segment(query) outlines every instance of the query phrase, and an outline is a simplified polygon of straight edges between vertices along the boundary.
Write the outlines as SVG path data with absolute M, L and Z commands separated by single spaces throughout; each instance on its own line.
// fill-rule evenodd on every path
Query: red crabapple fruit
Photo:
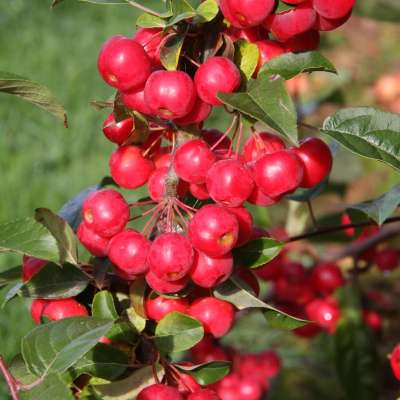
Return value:
M 48 262 L 48 261 L 29 256 L 25 255 L 23 256 L 22 265 L 22 278 L 23 282 L 27 282 L 42 269 Z
M 184 313 L 188 310 L 189 304 L 187 300 L 183 298 L 175 298 L 177 299 L 170 298 L 166 298 L 161 296 L 153 297 L 149 296 L 145 301 L 145 311 L 148 318 L 156 321 L 160 321 L 162 319 L 167 315 L 172 312 L 177 312 Z
M 244 146 L 243 151 L 243 157 L 246 162 L 256 161 L 264 155 L 274 153 L 278 151 L 285 150 L 286 146 L 284 141 L 278 136 L 274 134 L 267 132 L 256 132 L 248 139 Z
M 127 140 L 134 130 L 134 120 L 131 118 L 127 118 L 119 122 L 116 122 L 113 113 L 111 113 L 104 122 L 103 127 L 103 134 L 112 142 L 121 145 Z
M 179 280 L 173 281 L 169 281 L 161 279 L 155 274 L 150 270 L 146 275 L 146 281 L 149 286 L 154 290 L 159 293 L 166 294 L 172 293 L 176 293 L 184 289 L 187 285 L 189 281 L 189 277 L 185 277 Z
M 79 240 L 86 249 L 93 255 L 97 257 L 106 257 L 107 255 L 108 247 L 110 239 L 109 238 L 105 238 L 99 235 L 87 227 L 85 223 L 81 223 L 78 228 L 77 235 Z
M 140 392 L 137 397 L 137 400 L 183 400 L 183 397 L 175 387 L 168 386 L 161 384 L 154 384 L 147 387 Z

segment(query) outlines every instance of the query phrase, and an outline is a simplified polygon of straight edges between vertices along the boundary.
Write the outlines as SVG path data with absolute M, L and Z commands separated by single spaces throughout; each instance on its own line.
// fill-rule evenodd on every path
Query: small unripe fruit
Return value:
M 268 196 L 272 198 L 275 198 L 291 192 L 297 189 L 302 181 L 304 172 L 302 163 L 299 157 L 291 151 L 280 151 L 274 153 L 265 155 L 257 161 L 254 167 L 254 175 L 257 186 Z
M 181 71 L 157 71 L 152 73 L 146 83 L 144 95 L 146 103 L 153 114 L 168 120 L 181 118 L 189 114 L 196 102 L 196 91 L 192 80 L 189 75 Z
M 295 153 L 302 161 L 304 173 L 300 186 L 304 188 L 310 188 L 322 182 L 329 174 L 332 168 L 333 161 L 332 154 L 328 146 L 320 138 L 308 138 L 300 144 L 298 148 L 292 149 Z
M 88 316 L 88 312 L 86 308 L 81 304 L 72 298 L 68 299 L 54 300 L 48 300 L 44 307 L 42 311 L 42 317 L 45 317 L 53 321 L 56 321 L 68 318 L 80 316 Z
M 200 184 L 205 183 L 207 172 L 215 162 L 216 158 L 207 143 L 202 140 L 195 139 L 186 142 L 177 149 L 173 161 L 175 172 L 180 178 L 190 183 Z
M 116 122 L 113 113 L 111 113 L 104 122 L 103 127 L 103 134 L 112 142 L 121 145 L 127 140 L 134 130 L 134 119 L 130 118 L 125 119 L 119 122 Z
M 160 384 L 156 384 L 149 386 L 141 391 L 137 396 L 137 400 L 183 400 L 182 396 L 177 389 L 173 387 Z
M 165 189 L 166 185 L 166 180 L 168 179 L 169 167 L 164 167 L 155 170 L 151 175 L 148 182 L 148 191 L 151 199 L 157 202 L 161 201 L 166 195 Z M 182 198 L 187 193 L 188 187 L 187 183 L 180 180 L 177 182 L 176 191 L 177 191 L 176 196 Z
M 229 253 L 223 256 L 216 258 L 212 258 L 201 252 L 196 252 L 195 260 L 190 275 L 193 282 L 197 285 L 204 288 L 212 288 L 225 281 L 231 276 L 233 269 L 233 256 Z
M 150 249 L 150 243 L 143 235 L 136 231 L 129 229 L 128 230 L 121 232 L 112 238 L 109 245 L 108 256 L 111 262 L 117 266 L 121 270 L 130 275 L 140 275 L 146 273 L 148 269 L 147 256 Z
M 311 277 L 313 285 L 317 291 L 323 294 L 328 295 L 333 293 L 336 289 L 340 287 L 344 284 L 344 280 L 343 275 L 340 269 L 336 264 L 330 263 L 320 263 L 313 269 Z
M 184 313 L 188 310 L 189 304 L 187 300 L 183 298 L 175 299 L 166 298 L 159 296 L 154 298 L 150 297 L 145 300 L 145 309 L 147 317 L 152 320 L 159 321 L 167 315 L 172 312 L 177 312 Z
M 178 233 L 171 232 L 162 234 L 156 238 L 153 242 L 149 253 L 148 260 L 151 271 L 161 279 L 168 281 L 173 281 L 180 280 L 188 274 L 192 266 L 194 258 L 194 250 L 188 238 Z
M 207 389 L 203 389 L 201 390 L 200 390 L 190 394 L 187 398 L 187 400 L 221 400 L 217 393 L 211 390 Z
M 136 42 L 143 46 L 144 49 L 154 66 L 157 66 L 161 65 L 160 58 L 160 45 L 162 44 L 164 37 L 163 33 L 163 29 L 159 28 L 139 28 L 133 38 Z
M 220 0 L 219 3 L 221 10 L 225 17 L 234 27 L 243 28 L 253 27 L 261 24 L 273 10 L 275 6 L 275 0 Z
M 42 269 L 48 262 L 48 261 L 29 256 L 25 255 L 24 254 L 22 261 L 22 278 L 23 282 L 27 282 L 28 281 Z
M 146 281 L 150 287 L 158 293 L 167 294 L 180 292 L 182 290 L 187 286 L 189 280 L 187 276 L 179 280 L 173 281 L 168 281 L 161 279 L 155 274 L 150 270 L 146 275 Z
M 143 157 L 142 151 L 139 147 L 133 146 L 122 146 L 112 153 L 109 163 L 112 177 L 117 184 L 122 187 L 128 189 L 135 189 L 145 184 L 149 178 L 151 173 L 153 172 L 154 166 L 153 162 Z
M 93 255 L 97 257 L 107 257 L 107 251 L 110 239 L 109 238 L 105 238 L 99 235 L 87 227 L 85 223 L 81 223 L 78 228 L 77 235 L 79 240 L 86 249 Z
M 126 91 L 140 89 L 145 83 L 151 72 L 151 64 L 150 60 L 142 46 L 132 39 L 122 36 L 116 36 L 109 39 L 102 47 L 98 60 L 98 68 L 101 75 L 105 82 L 114 87 L 122 91 Z
M 141 90 L 122 93 L 121 94 L 121 99 L 125 106 L 128 108 L 138 112 L 146 115 L 150 115 L 152 112 L 148 106 L 145 100 L 144 95 L 144 89 Z
M 234 308 L 231 303 L 212 297 L 205 297 L 197 300 L 190 306 L 189 313 L 192 317 L 198 320 L 203 324 L 205 332 L 213 335 L 214 337 L 219 338 L 227 334 L 233 326 L 235 313 Z
M 197 98 L 195 103 L 191 111 L 185 116 L 181 118 L 174 120 L 177 125 L 185 126 L 194 124 L 198 124 L 206 120 L 209 116 L 212 110 L 212 106 L 204 102 L 199 98 Z
M 84 202 L 83 207 L 83 221 L 86 227 L 103 237 L 109 238 L 123 230 L 129 219 L 130 215 L 129 206 L 121 194 L 114 190 L 110 189 L 105 189 L 96 192 L 88 196 Z
M 211 57 L 203 64 L 198 69 L 194 78 L 198 96 L 205 102 L 212 105 L 221 105 L 222 103 L 217 97 L 218 93 L 233 93 L 240 85 L 241 79 L 240 72 L 236 65 L 226 57 Z
M 248 168 L 241 161 L 230 159 L 217 161 L 209 170 L 206 178 L 207 189 L 211 198 L 216 202 L 228 207 L 240 207 L 250 196 L 254 187 L 254 181 Z
M 317 13 L 326 18 L 332 19 L 336 19 L 341 18 L 347 15 L 351 11 L 355 4 L 356 0 L 313 0 L 313 7 Z
M 217 257 L 222 256 L 228 253 L 233 249 L 237 242 L 239 229 L 239 225 L 236 217 L 226 209 L 213 205 L 208 205 L 203 207 L 194 215 L 189 224 L 189 236 L 194 247 L 198 250 L 212 257 Z
M 245 144 L 243 150 L 243 157 L 246 162 L 256 161 L 264 155 L 267 154 L 271 154 L 285 149 L 286 147 L 285 142 L 278 136 L 274 134 L 266 132 L 257 132 L 250 137 Z

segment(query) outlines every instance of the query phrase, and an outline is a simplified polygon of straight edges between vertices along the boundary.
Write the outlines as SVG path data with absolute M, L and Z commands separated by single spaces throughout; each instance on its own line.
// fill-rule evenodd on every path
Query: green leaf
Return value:
M 108 290 L 104 290 L 97 293 L 94 297 L 92 305 L 92 313 L 93 317 L 97 318 L 113 320 L 117 320 L 119 316 L 116 309 L 113 296 Z
M 381 161 L 400 171 L 400 115 L 391 113 L 384 112 L 370 108 L 362 107 L 360 108 L 354 108 L 342 109 L 326 119 L 322 128 L 322 132 L 330 136 L 351 151 L 361 156 Z
M 165 43 L 163 45 L 160 52 L 160 58 L 163 66 L 168 70 L 173 71 L 177 69 L 182 48 L 185 39 L 185 35 L 175 34 L 169 36 Z
M 299 202 L 306 202 L 314 199 L 321 195 L 321 193 L 325 191 L 328 186 L 329 182 L 329 178 L 325 178 L 322 182 L 315 186 L 309 189 L 305 189 L 301 188 L 298 189 L 292 194 L 284 197 L 287 199 Z
M 127 354 L 109 345 L 99 343 L 87 353 L 73 366 L 67 371 L 73 381 L 74 380 L 84 374 L 108 380 L 110 381 L 118 378 L 125 372 L 129 365 L 129 359 Z
M 1 308 L 4 308 L 7 303 L 14 298 L 18 294 L 20 290 L 23 285 L 23 282 L 18 282 L 14 284 L 12 283 L 8 285 L 4 288 L 4 294 L 0 298 L 1 301 L 2 299 Z
M 204 0 L 198 7 L 196 11 L 197 15 L 196 17 L 200 19 L 200 22 L 209 22 L 211 21 L 218 15 L 219 9 L 218 3 L 214 0 Z
M 196 16 L 196 12 L 194 8 L 192 7 L 188 1 L 184 0 L 169 0 L 170 6 L 170 8 L 172 12 L 172 16 L 168 22 L 167 26 L 171 26 L 176 24 L 184 20 L 189 19 L 195 16 Z
M 32 389 L 28 391 L 23 391 L 19 392 L 21 400 L 56 400 L 74 400 L 75 398 L 71 390 L 65 381 L 58 373 L 53 373 L 46 376 L 43 381 Z
M 270 238 L 261 238 L 259 239 L 253 240 L 245 245 L 234 250 L 234 258 L 236 263 L 242 267 L 253 268 L 257 268 L 262 266 L 274 259 L 281 251 L 283 247 L 283 243 Z
M 51 210 L 43 208 L 35 209 L 35 219 L 40 223 L 46 227 L 57 241 L 61 263 L 68 262 L 74 264 L 78 264 L 78 251 L 77 253 L 78 242 L 74 232 L 68 223 L 60 217 L 52 212 Z
M 167 24 L 166 20 L 157 16 L 147 13 L 145 13 L 140 15 L 136 21 L 136 25 L 140 27 L 147 28 L 165 28 Z
M 21 276 L 22 272 L 21 266 L 18 266 L 3 272 L 1 273 L 0 274 L 0 288 L 11 283 L 19 282 L 21 280 Z
M 379 400 L 379 390 L 377 378 L 377 372 L 380 368 L 375 344 L 371 333 L 368 328 L 364 325 L 347 322 L 342 322 L 338 327 L 334 336 L 334 352 L 336 369 L 347 399 Z
M 56 239 L 51 235 L 47 228 L 32 218 L 26 218 L 0 224 L 0 253 L 5 252 L 11 252 L 23 255 L 25 254 L 34 257 L 59 263 L 59 253 Z
M 147 318 L 145 311 L 144 304 L 144 300 L 146 287 L 146 283 L 144 278 L 140 278 L 132 282 L 130 286 L 130 290 L 129 294 L 131 305 L 126 311 L 128 318 L 130 322 L 135 328 L 139 333 L 145 329 Z
M 305 325 L 309 322 L 293 317 L 262 301 L 250 292 L 246 284 L 237 277 L 233 276 L 229 280 L 218 286 L 213 291 L 214 296 L 225 301 L 229 302 L 234 305 L 240 310 L 250 309 L 253 308 L 262 310 L 265 317 L 270 327 L 278 329 L 285 329 L 292 330 Z
M 235 62 L 238 66 L 240 70 L 247 80 L 251 79 L 257 67 L 259 58 L 259 50 L 257 45 L 253 43 L 248 42 L 247 40 L 241 39 L 235 43 Z
M 204 335 L 204 330 L 202 324 L 195 319 L 179 312 L 172 312 L 162 319 L 157 325 L 155 333 L 155 342 L 160 351 L 164 353 L 171 353 L 184 351 L 190 349 L 200 341 Z
M 128 377 L 122 380 L 107 384 L 95 385 L 93 387 L 103 400 L 129 400 L 136 399 L 136 396 L 146 387 L 156 383 L 153 372 L 152 366 L 147 366 L 136 371 Z M 161 381 L 164 375 L 164 371 L 161 365 L 157 364 L 156 369 L 159 380 Z
M 382 225 L 396 210 L 400 203 L 400 185 L 396 185 L 393 189 L 381 196 L 375 200 L 370 201 L 352 205 L 347 208 L 356 209 L 361 211 L 380 225 Z
M 270 75 L 279 75 L 285 79 L 290 79 L 299 74 L 305 72 L 321 71 L 333 73 L 337 73 L 336 69 L 330 61 L 317 51 L 310 51 L 312 52 L 294 53 L 286 53 L 277 57 L 275 57 L 268 61 L 262 68 L 259 73 L 260 78 Z
M 21 287 L 20 292 L 22 296 L 31 298 L 54 299 L 58 299 L 74 297 L 76 296 L 85 290 L 89 283 L 89 277 L 74 265 L 66 263 L 61 268 L 57 265 L 53 263 L 48 263 L 26 283 Z
M 212 384 L 220 380 L 230 373 L 231 366 L 231 362 L 227 361 L 214 361 L 206 363 L 192 366 L 186 366 L 178 364 L 174 364 L 176 368 L 186 374 L 193 376 L 200 385 L 204 386 Z
M 273 79 L 265 78 L 249 82 L 247 92 L 237 93 L 219 93 L 218 98 L 226 104 L 234 109 L 246 114 L 268 125 L 283 135 L 296 145 L 298 141 L 297 120 L 297 113 L 293 102 L 286 89 L 283 79 L 279 78 Z
M 64 372 L 78 361 L 85 354 L 98 343 L 100 338 L 106 335 L 112 326 L 113 322 L 108 320 L 104 320 L 87 317 L 73 317 L 39 326 L 25 336 L 22 340 L 22 354 L 26 364 L 30 372 L 38 376 L 43 376 L 55 372 Z
M 0 92 L 14 95 L 37 106 L 54 115 L 62 121 L 67 128 L 67 116 L 64 108 L 53 95 L 48 88 L 21 76 L 6 72 L 0 71 Z

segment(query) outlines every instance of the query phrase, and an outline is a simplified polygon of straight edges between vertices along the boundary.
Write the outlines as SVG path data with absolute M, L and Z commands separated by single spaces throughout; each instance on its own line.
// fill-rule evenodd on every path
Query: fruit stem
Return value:
M 308 200 L 306 201 L 308 209 L 311 219 L 314 229 L 315 230 L 319 229 L 318 228 L 318 224 L 314 211 L 312 203 L 310 199 L 306 199 Z
M 234 127 L 237 123 L 239 119 L 239 117 L 237 113 L 236 112 L 232 119 L 231 125 L 229 127 L 217 142 L 211 147 L 211 151 L 214 151 L 218 146 L 230 133 Z
M 9 388 L 10 394 L 13 400 L 19 400 L 18 389 L 18 385 L 15 379 L 9 370 L 2 356 L 0 356 L 0 370 L 2 373 Z

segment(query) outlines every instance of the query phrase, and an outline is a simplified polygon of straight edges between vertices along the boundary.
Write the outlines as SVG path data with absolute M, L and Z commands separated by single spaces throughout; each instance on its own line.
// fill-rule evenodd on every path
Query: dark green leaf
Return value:
M 0 71 L 0 92 L 1 92 L 17 96 L 51 113 L 64 122 L 65 126 L 67 126 L 67 118 L 65 109 L 52 94 L 48 88 L 35 82 L 33 82 L 26 78 L 11 73 Z
M 129 360 L 127 354 L 109 345 L 99 343 L 87 353 L 72 367 L 68 371 L 68 373 L 74 381 L 78 377 L 84 374 L 108 380 L 114 380 L 121 376 L 125 372 L 129 365 Z
M 128 343 L 133 345 L 137 343 L 138 337 L 138 332 L 136 328 L 129 322 L 125 320 L 121 320 L 116 322 L 111 329 L 107 335 L 110 340 L 116 342 L 123 342 Z
M 359 155 L 381 161 L 400 171 L 400 115 L 396 114 L 383 112 L 372 108 L 362 108 L 356 108 L 342 109 L 325 120 L 322 132 L 328 135 L 353 152 Z
M 1 308 L 4 308 L 7 303 L 14 298 L 18 294 L 20 290 L 23 285 L 23 282 L 18 282 L 15 284 L 10 284 L 8 285 L 4 288 L 5 294 L 2 300 Z
M 35 209 L 35 219 L 47 228 L 56 240 L 58 245 L 60 259 L 60 263 L 68 262 L 74 264 L 78 264 L 78 257 L 77 250 L 78 242 L 73 230 L 68 223 L 48 209 L 43 208 Z
M 348 208 L 360 210 L 380 225 L 382 225 L 396 210 L 400 203 L 400 185 L 397 185 L 391 190 L 375 200 L 349 206 Z
M 241 39 L 235 43 L 235 62 L 238 67 L 247 80 L 251 79 L 257 67 L 259 58 L 259 50 L 257 45 L 253 43 L 248 42 L 247 40 Z
M 98 343 L 100 338 L 106 335 L 114 323 L 108 320 L 102 320 L 89 317 L 73 317 L 39 326 L 25 336 L 22 341 L 22 354 L 26 364 L 30 372 L 38 376 L 43 376 L 55 372 L 63 372 L 76 363 L 85 354 Z
M 115 305 L 113 295 L 108 291 L 104 290 L 97 293 L 94 297 L 92 305 L 92 313 L 93 317 L 98 318 L 113 320 L 115 320 L 119 318 Z
M 194 377 L 199 384 L 203 386 L 209 385 L 214 383 L 220 380 L 224 377 L 229 374 L 231 367 L 231 362 L 227 361 L 213 361 L 207 363 L 191 366 L 186 366 L 175 364 L 175 367 L 179 370 Z
M 8 284 L 13 283 L 17 281 L 20 281 L 22 272 L 21 266 L 18 266 L 1 273 L 0 274 L 0 288 Z
M 184 20 L 189 19 L 195 16 L 196 12 L 189 2 L 185 0 L 169 0 L 170 6 L 172 12 L 172 16 L 170 20 L 168 21 L 168 25 L 166 26 L 171 26 L 176 24 Z
M 21 287 L 20 294 L 23 296 L 32 298 L 55 299 L 68 298 L 76 296 L 85 290 L 89 283 L 89 279 L 87 275 L 83 273 L 80 269 L 73 265 L 67 263 L 61 268 L 57 265 L 53 263 L 48 263 L 26 283 Z
M 293 102 L 286 89 L 283 79 L 279 78 L 271 79 L 265 78 L 249 82 L 247 92 L 226 94 L 228 93 L 221 93 L 218 95 L 219 99 L 229 106 L 254 118 L 261 122 L 265 123 L 285 136 L 293 143 L 297 143 L 298 139 L 297 122 L 297 113 Z
M 200 341 L 204 335 L 204 330 L 202 324 L 195 319 L 179 312 L 172 312 L 162 319 L 157 325 L 155 333 L 155 342 L 160 351 L 164 353 L 171 353 L 184 351 L 190 349 Z
M 140 27 L 147 28 L 162 28 L 166 27 L 167 23 L 165 19 L 153 15 L 148 13 L 145 13 L 140 15 L 136 21 L 136 25 Z
M 58 373 L 53 373 L 46 376 L 43 381 L 32 389 L 28 391 L 20 391 L 20 399 L 23 400 L 65 400 L 73 400 L 75 399 L 70 388 L 64 380 Z
M 305 325 L 309 322 L 291 316 L 262 301 L 250 292 L 248 287 L 238 277 L 234 276 L 222 284 L 216 287 L 213 291 L 214 296 L 221 299 L 229 302 L 236 306 L 240 310 L 252 308 L 262 310 L 265 316 L 267 321 L 272 328 L 292 330 Z
M 165 43 L 163 45 L 160 52 L 160 56 L 162 64 L 167 70 L 173 71 L 177 69 L 182 48 L 185 39 L 184 35 L 174 34 L 169 36 Z
M 316 51 L 310 51 L 312 52 L 294 53 L 286 53 L 277 57 L 275 57 L 270 60 L 264 65 L 259 73 L 260 78 L 266 75 L 274 75 L 276 74 L 281 76 L 285 79 L 290 79 L 299 74 L 305 72 L 322 71 L 334 73 L 338 73 L 333 65 L 333 64 L 320 53 Z
M 128 377 L 122 380 L 107 384 L 102 384 L 93 386 L 96 392 L 100 395 L 102 400 L 127 400 L 136 399 L 137 394 L 146 387 L 156 383 L 153 372 L 152 366 L 147 366 L 136 371 Z M 156 366 L 158 379 L 161 381 L 164 375 L 164 369 L 159 365 Z
M 287 199 L 300 202 L 304 202 L 315 199 L 316 198 L 321 195 L 321 193 L 325 191 L 325 189 L 328 187 L 329 181 L 328 177 L 320 183 L 312 188 L 308 189 L 304 189 L 300 188 L 301 189 L 296 190 L 296 192 L 290 195 L 285 197 Z
M 243 267 L 252 268 L 257 268 L 262 266 L 274 259 L 281 251 L 283 247 L 283 243 L 270 238 L 260 238 L 252 241 L 241 247 L 234 250 L 234 256 L 235 262 L 239 265 Z
M 34 257 L 59 263 L 59 253 L 56 239 L 51 235 L 47 228 L 32 218 L 26 218 L 0 224 L 0 252 L 11 252 L 23 255 L 25 254 Z

